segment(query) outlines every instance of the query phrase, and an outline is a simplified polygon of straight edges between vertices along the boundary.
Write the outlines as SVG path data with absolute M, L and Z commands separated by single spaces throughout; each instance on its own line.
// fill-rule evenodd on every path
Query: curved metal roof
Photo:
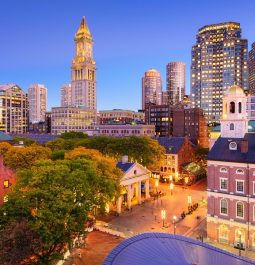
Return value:
M 178 235 L 174 235 L 165 233 L 144 233 L 130 238 L 124 241 L 114 248 L 104 261 L 103 265 L 189 265 L 193 264 L 200 265 L 218 265 L 222 264 L 241 265 L 248 265 L 255 264 L 255 262 L 220 249 L 202 242 L 198 241 Z

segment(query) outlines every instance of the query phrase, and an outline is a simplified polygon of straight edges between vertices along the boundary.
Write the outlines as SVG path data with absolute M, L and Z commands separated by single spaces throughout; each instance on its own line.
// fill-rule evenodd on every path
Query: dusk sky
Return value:
M 145 71 L 151 68 L 159 70 L 162 75 L 164 91 L 166 84 L 166 64 L 171 61 L 182 61 L 186 63 L 187 70 L 186 77 L 186 95 L 190 92 L 189 71 L 191 59 L 191 48 L 196 40 L 196 34 L 199 28 L 207 24 L 232 21 L 241 23 L 242 37 L 248 39 L 250 49 L 251 43 L 255 41 L 255 0 L 249 0 L 180 1 L 162 0 L 77 0 L 25 0 L 7 1 L 1 0 L 0 33 L 0 84 L 9 83 L 17 83 L 25 92 L 31 83 L 44 83 L 48 89 L 48 97 L 49 107 L 60 105 L 60 86 L 71 81 L 71 62 L 74 55 L 74 35 L 79 26 L 82 16 L 85 16 L 89 27 L 94 39 L 94 56 L 97 66 L 97 94 L 98 110 L 118 108 L 137 110 L 141 108 L 141 79 Z

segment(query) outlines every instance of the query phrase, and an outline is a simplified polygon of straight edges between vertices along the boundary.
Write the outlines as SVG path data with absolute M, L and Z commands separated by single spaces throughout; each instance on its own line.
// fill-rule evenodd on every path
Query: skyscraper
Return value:
M 170 104 L 175 105 L 178 103 L 183 100 L 185 93 L 185 64 L 182 62 L 169 62 L 166 67 L 167 75 L 166 81 L 167 83 L 168 101 Z
M 249 53 L 249 63 L 248 61 L 249 69 L 249 90 L 252 95 L 255 95 L 255 42 L 252 44 L 252 48 Z
M 61 88 L 61 107 L 65 107 L 73 105 L 72 104 L 72 95 L 71 84 L 64 84 Z
M 160 72 L 155 70 L 156 69 L 151 69 L 147 71 L 142 79 L 142 109 L 145 109 L 145 105 L 149 103 L 153 103 L 159 105 L 161 104 L 162 100 L 162 81 L 161 77 Z
M 71 85 L 72 89 L 72 106 L 84 107 L 92 110 L 96 110 L 97 106 L 96 105 L 96 64 L 93 58 L 93 51 L 92 53 L 93 45 L 93 41 L 92 36 L 88 27 L 85 20 L 85 17 L 83 17 L 79 28 L 75 36 L 76 51 L 75 56 L 72 62 L 72 81 Z
M 233 85 L 240 85 L 245 91 L 248 87 L 248 73 L 247 62 L 248 58 L 247 45 L 247 40 L 241 38 L 241 29 L 239 23 L 231 22 L 223 23 L 208 25 L 200 28 L 196 37 L 196 43 L 192 48 L 191 79 L 191 89 L 192 103 L 193 107 L 199 107 L 203 109 L 208 120 L 208 122 L 219 121 L 222 113 L 222 98 L 225 92 Z
M 28 89 L 29 112 L 29 122 L 32 123 L 37 123 L 43 121 L 45 121 L 45 114 L 47 110 L 47 88 L 42 84 L 32 84 Z

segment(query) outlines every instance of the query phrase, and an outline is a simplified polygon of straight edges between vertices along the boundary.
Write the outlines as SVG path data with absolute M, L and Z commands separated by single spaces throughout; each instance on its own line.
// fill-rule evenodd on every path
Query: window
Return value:
M 236 180 L 236 192 L 241 193 L 245 192 L 244 191 L 244 181 L 242 180 Z
M 221 167 L 220 170 L 221 173 L 227 173 L 227 169 L 225 167 Z
M 226 225 L 222 224 L 221 226 L 220 224 L 219 231 L 219 242 L 224 244 L 228 244 L 228 237 L 229 231 Z
M 225 178 L 220 178 L 220 190 L 227 190 L 228 187 L 227 186 L 228 180 Z
M 253 181 L 253 195 L 255 195 L 255 181 Z
M 6 195 L 3 197 L 3 201 L 4 203 L 8 202 L 8 195 Z
M 9 180 L 4 180 L 3 184 L 4 186 L 4 188 L 8 188 L 10 185 L 9 184 Z
M 230 113 L 235 113 L 235 102 L 230 102 Z
M 242 174 L 243 176 L 244 172 L 242 169 L 237 169 L 236 172 L 236 174 Z
M 255 203 L 253 206 L 253 221 L 255 221 Z
M 138 174 L 137 173 L 136 169 L 135 171 L 134 169 L 134 175 Z
M 228 213 L 228 203 L 226 199 L 221 199 L 220 202 L 220 213 L 224 215 L 227 215 Z
M 230 130 L 234 130 L 234 124 L 232 122 L 230 125 Z
M 236 207 L 236 217 L 238 217 L 243 218 L 244 216 L 244 207 L 243 203 L 239 202 L 237 202 Z
M 242 105 L 240 101 L 238 104 L 238 112 L 241 113 L 242 111 Z

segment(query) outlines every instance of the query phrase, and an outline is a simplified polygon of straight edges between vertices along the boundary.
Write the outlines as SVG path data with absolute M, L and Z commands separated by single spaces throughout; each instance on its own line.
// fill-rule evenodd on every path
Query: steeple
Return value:
M 86 22 L 85 16 L 83 16 L 78 30 L 76 34 L 75 33 L 75 38 L 78 39 L 85 37 L 90 38 L 88 39 L 92 39 L 92 35 L 91 35 L 90 31 Z

